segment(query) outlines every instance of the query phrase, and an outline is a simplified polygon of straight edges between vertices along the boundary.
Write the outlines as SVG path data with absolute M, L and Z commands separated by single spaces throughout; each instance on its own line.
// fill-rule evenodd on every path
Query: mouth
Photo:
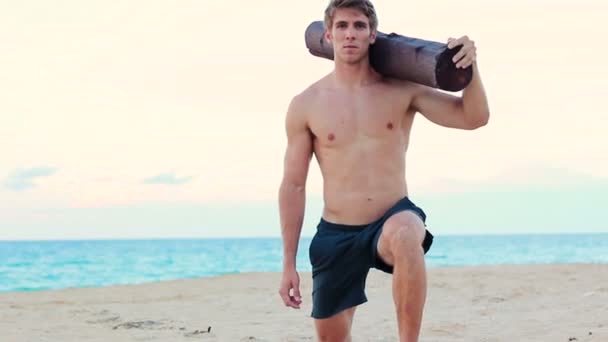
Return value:
M 356 49 L 359 47 L 352 45 L 347 45 L 343 47 L 346 49 Z

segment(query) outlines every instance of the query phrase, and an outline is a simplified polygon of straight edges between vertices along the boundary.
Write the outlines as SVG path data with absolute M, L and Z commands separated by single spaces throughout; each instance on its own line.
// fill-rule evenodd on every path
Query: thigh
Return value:
M 397 213 L 388 218 L 384 223 L 377 241 L 377 257 L 390 266 L 394 266 L 394 247 L 398 244 L 401 246 L 406 245 L 415 248 L 422 245 L 426 235 L 426 230 L 425 225 L 421 218 L 414 211 L 406 210 Z
M 318 339 L 320 341 L 337 342 L 350 341 L 350 333 L 356 307 L 352 307 L 336 314 L 331 317 L 323 319 L 314 319 Z

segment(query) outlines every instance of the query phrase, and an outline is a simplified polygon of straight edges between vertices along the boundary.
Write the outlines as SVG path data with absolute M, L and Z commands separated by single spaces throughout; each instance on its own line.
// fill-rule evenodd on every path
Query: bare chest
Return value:
M 319 144 L 326 146 L 335 146 L 348 145 L 360 141 L 382 140 L 396 138 L 408 131 L 411 124 L 405 114 L 407 108 L 406 99 L 396 99 L 389 94 L 383 95 L 375 94 L 343 95 L 329 94 L 318 99 L 310 118 L 309 125 Z

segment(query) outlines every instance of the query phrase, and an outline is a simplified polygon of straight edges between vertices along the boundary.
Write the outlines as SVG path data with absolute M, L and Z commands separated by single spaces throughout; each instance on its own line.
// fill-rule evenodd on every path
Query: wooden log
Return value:
M 376 42 L 370 46 L 370 64 L 378 72 L 386 76 L 409 81 L 448 91 L 459 91 L 465 88 L 471 80 L 473 75 L 472 67 L 462 69 L 456 67 L 452 60 L 453 56 L 460 50 L 460 46 L 453 49 L 448 49 L 447 44 L 405 36 L 394 33 L 386 34 L 378 31 Z M 305 41 L 310 53 L 315 56 L 332 60 L 334 57 L 333 46 L 324 39 L 324 23 L 320 21 L 314 21 L 307 28 L 305 32 Z

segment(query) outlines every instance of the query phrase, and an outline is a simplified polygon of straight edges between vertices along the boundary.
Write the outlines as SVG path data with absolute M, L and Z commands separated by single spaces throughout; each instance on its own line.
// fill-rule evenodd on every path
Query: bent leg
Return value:
M 400 340 L 402 342 L 417 342 L 419 335 L 426 296 L 426 270 L 422 243 L 425 237 L 426 231 L 424 224 L 418 216 L 410 211 L 403 211 L 394 215 L 384 223 L 377 245 L 378 257 L 385 263 L 393 267 L 393 297 L 396 308 Z
M 356 307 L 351 307 L 351 308 L 344 310 L 337 314 L 331 317 L 323 319 L 315 319 L 315 325 L 319 342 L 351 342 L 351 328 Z

